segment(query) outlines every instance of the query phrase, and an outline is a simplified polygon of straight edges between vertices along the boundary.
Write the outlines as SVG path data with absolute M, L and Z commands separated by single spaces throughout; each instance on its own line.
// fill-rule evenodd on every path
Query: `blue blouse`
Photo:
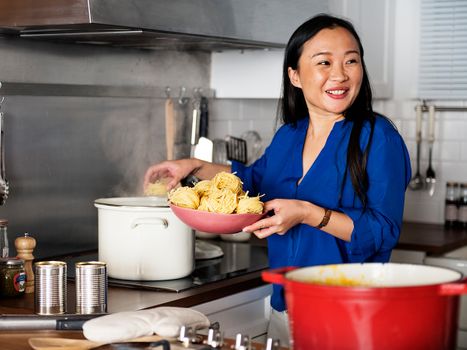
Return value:
M 367 165 L 369 184 L 367 195 L 367 207 L 364 211 L 362 204 L 354 191 L 349 174 L 344 180 L 348 143 L 353 122 L 343 120 L 335 123 L 325 145 L 299 185 L 297 184 L 303 173 L 302 162 L 302 152 L 309 122 L 308 118 L 300 120 L 295 127 L 288 124 L 281 127 L 264 153 L 256 162 L 249 166 L 236 162 L 232 162 L 232 169 L 242 180 L 244 189 L 253 194 L 264 194 L 263 201 L 279 198 L 309 201 L 317 205 L 345 213 L 353 220 L 354 226 L 350 242 L 344 241 L 314 227 L 304 224 L 296 225 L 283 235 L 274 234 L 268 237 L 269 268 L 292 266 L 299 267 L 328 264 L 362 262 L 387 262 L 399 238 L 403 213 L 405 191 L 411 177 L 411 171 L 409 155 L 402 137 L 387 119 L 377 115 Z M 272 307 L 280 312 L 286 309 L 282 286 L 274 285 L 271 300 Z M 362 150 L 368 141 L 370 127 L 368 123 L 362 128 L 361 143 Z M 341 195 L 342 181 L 344 181 L 343 190 Z

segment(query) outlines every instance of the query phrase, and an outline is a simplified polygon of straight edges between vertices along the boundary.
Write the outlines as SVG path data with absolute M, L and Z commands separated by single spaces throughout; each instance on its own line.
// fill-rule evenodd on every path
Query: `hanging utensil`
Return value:
M 428 167 L 426 173 L 426 180 L 425 178 L 426 187 L 430 196 L 434 195 L 436 179 L 434 170 L 432 166 L 432 156 L 434 140 L 435 140 L 434 134 L 435 112 L 435 106 L 430 104 L 429 109 L 429 127 L 428 132 L 429 154 L 429 160 Z
M 417 105 L 416 108 L 416 172 L 410 182 L 409 187 L 413 190 L 420 190 L 424 185 L 424 179 L 420 172 L 420 154 L 421 144 L 422 136 L 421 138 L 422 115 L 422 105 Z
M 6 178 L 5 163 L 5 151 L 4 128 L 3 129 L 4 122 L 4 116 L 3 112 L 0 112 L 0 169 L 0 205 L 3 205 L 8 197 L 9 193 L 9 183 Z M 0 104 L 0 106 L 3 101 L 3 99 Z
M 200 107 L 200 99 L 198 96 L 194 96 L 193 103 L 192 102 L 193 107 L 192 112 L 192 118 L 191 133 L 190 137 L 191 151 L 191 157 L 194 157 L 195 148 L 198 142 L 199 138 L 199 129 Z
M 208 123 L 209 125 L 208 101 L 206 97 L 201 97 L 200 101 L 199 114 L 199 138 L 194 151 L 194 157 L 208 162 L 212 162 L 213 156 L 213 143 L 208 137 Z
M 202 137 L 208 138 L 209 122 L 208 101 L 207 97 L 202 96 L 200 102 L 200 111 L 199 132 L 199 136 Z
M 165 122 L 166 142 L 167 156 L 167 160 L 174 160 L 174 154 L 175 132 L 175 113 L 173 100 L 169 96 L 165 103 Z
M 227 147 L 227 156 L 228 160 L 233 161 L 237 161 L 246 164 L 248 159 L 247 156 L 247 144 L 245 140 L 232 136 L 228 136 L 226 137 Z

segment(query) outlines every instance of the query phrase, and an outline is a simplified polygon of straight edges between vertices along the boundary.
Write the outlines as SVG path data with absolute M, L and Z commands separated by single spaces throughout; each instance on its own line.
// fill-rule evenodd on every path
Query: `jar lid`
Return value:
M 454 186 L 454 187 L 459 185 L 459 183 L 455 181 L 447 181 L 446 185 L 449 186 Z
M 24 264 L 24 260 L 19 258 L 13 257 L 9 257 L 11 258 L 0 258 L 0 265 L 14 266 L 18 265 L 22 265 Z
M 8 219 L 0 219 L 0 226 L 7 226 L 8 224 Z

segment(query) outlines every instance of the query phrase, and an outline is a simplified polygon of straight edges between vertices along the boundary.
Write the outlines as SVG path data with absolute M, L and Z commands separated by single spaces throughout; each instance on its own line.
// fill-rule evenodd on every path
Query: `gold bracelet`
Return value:
M 320 229 L 326 226 L 328 223 L 330 219 L 332 212 L 332 210 L 326 208 L 322 208 L 325 210 L 325 213 L 321 221 L 316 227 L 316 228 Z

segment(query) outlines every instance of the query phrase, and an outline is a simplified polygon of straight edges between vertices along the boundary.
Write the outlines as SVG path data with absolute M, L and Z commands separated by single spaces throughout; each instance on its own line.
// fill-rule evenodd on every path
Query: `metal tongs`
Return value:
M 4 116 L 3 112 L 0 112 L 0 205 L 3 205 L 8 197 L 9 191 L 9 184 L 6 178 L 5 163 L 5 153 L 4 130 L 3 126 L 4 124 Z M 0 105 L 3 101 L 3 98 Z

